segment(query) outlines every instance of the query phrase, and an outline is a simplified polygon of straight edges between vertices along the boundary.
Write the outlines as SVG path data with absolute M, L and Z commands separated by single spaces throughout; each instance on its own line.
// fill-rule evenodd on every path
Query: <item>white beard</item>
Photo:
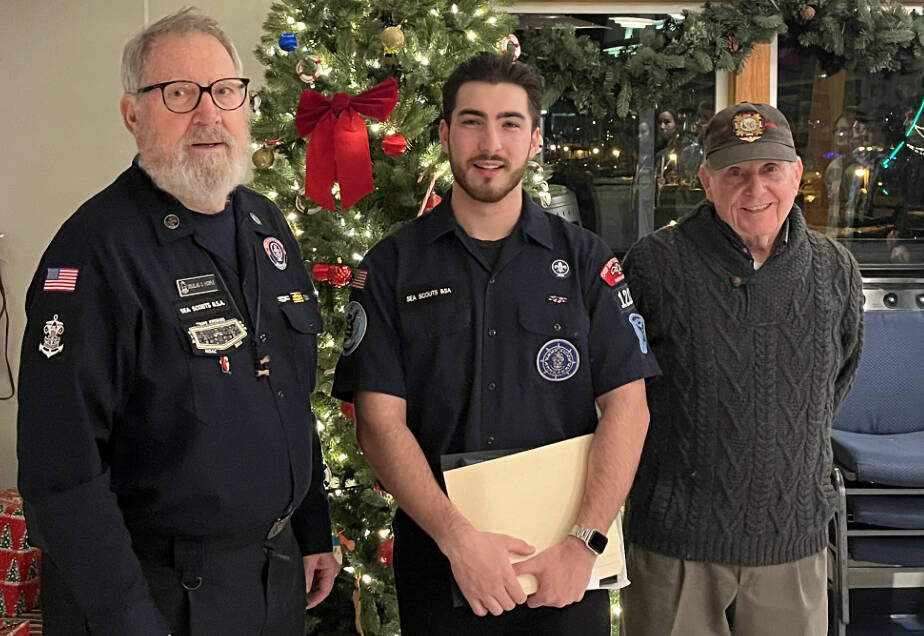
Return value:
M 250 136 L 241 144 L 221 126 L 212 126 L 190 130 L 171 152 L 158 147 L 153 132 L 143 123 L 138 132 L 139 164 L 148 174 L 157 186 L 174 196 L 187 207 L 196 210 L 221 210 L 227 197 L 235 187 L 250 180 L 251 173 L 249 152 Z M 189 145 L 200 141 L 219 141 L 227 145 L 224 152 L 208 152 L 195 156 L 189 149 Z

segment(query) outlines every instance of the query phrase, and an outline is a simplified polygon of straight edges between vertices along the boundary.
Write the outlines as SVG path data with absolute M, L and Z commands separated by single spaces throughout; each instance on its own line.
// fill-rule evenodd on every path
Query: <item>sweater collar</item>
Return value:
M 719 217 L 714 205 L 706 200 L 697 209 L 679 221 L 680 229 L 700 245 L 706 248 L 729 270 L 747 277 L 754 273 L 753 259 L 743 241 L 733 229 Z M 804 241 L 806 225 L 800 209 L 795 204 L 783 224 L 775 243 L 773 253 L 768 263 L 796 248 Z

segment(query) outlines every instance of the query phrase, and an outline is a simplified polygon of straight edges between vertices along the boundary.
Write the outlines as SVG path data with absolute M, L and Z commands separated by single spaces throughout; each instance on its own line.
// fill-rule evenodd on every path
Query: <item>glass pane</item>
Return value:
M 822 62 L 785 38 L 779 40 L 779 106 L 792 124 L 797 150 L 806 166 L 798 200 L 811 227 L 844 243 L 866 269 L 903 269 L 924 263 L 924 119 L 921 114 L 922 96 L 922 73 L 861 75 L 851 70 L 826 69 Z
M 621 119 L 613 113 L 602 117 L 580 115 L 570 101 L 564 98 L 549 107 L 543 119 L 543 161 L 555 172 L 550 182 L 567 187 L 576 198 L 582 224 L 602 237 L 618 256 L 624 254 L 637 239 L 692 209 L 704 196 L 697 174 L 702 157 L 699 135 L 702 126 L 714 112 L 715 76 L 708 73 L 677 89 L 675 100 Z M 590 37 L 602 50 L 615 55 L 627 47 L 639 44 L 643 31 L 661 29 L 668 14 L 630 15 L 604 14 L 577 14 L 548 16 L 533 14 L 519 15 L 521 27 L 541 27 L 556 23 L 574 24 L 579 35 Z M 672 15 L 676 21 L 683 16 Z

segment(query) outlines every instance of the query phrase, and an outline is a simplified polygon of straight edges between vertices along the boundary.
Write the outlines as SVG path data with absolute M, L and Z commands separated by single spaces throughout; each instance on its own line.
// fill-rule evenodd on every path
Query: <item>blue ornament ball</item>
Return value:
M 278 42 L 281 49 L 285 51 L 290 52 L 297 48 L 297 40 L 295 34 L 291 33 L 283 33 L 279 38 Z

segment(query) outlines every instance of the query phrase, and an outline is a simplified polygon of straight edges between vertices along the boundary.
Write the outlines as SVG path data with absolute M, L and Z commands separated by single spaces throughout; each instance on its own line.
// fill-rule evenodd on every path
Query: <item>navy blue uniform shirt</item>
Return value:
M 637 312 L 619 266 L 608 247 L 597 236 L 540 210 L 524 193 L 522 214 L 492 269 L 452 216 L 450 195 L 428 215 L 412 221 L 374 246 L 360 266 L 366 272 L 364 281 L 354 287 L 347 310 L 348 333 L 334 382 L 333 395 L 349 402 L 360 389 L 389 394 L 406 399 L 408 423 L 440 484 L 439 462 L 441 454 L 494 449 L 531 448 L 593 432 L 597 424 L 595 398 L 627 383 L 660 373 L 644 337 L 644 322 Z
M 294 237 L 278 209 L 266 198 L 240 186 L 231 195 L 240 271 L 216 266 L 217 258 L 189 212 L 176 199 L 157 188 L 135 164 L 107 188 L 82 206 L 61 228 L 41 260 L 27 297 L 28 320 L 21 359 L 18 432 L 19 482 L 40 545 L 57 564 L 96 634 L 167 634 L 167 626 L 150 599 L 129 532 L 219 537 L 266 527 L 294 507 L 293 526 L 304 554 L 330 551 L 331 543 L 319 442 L 309 400 L 315 384 L 316 336 L 322 325 L 313 289 Z M 257 368 L 270 370 L 258 378 Z

